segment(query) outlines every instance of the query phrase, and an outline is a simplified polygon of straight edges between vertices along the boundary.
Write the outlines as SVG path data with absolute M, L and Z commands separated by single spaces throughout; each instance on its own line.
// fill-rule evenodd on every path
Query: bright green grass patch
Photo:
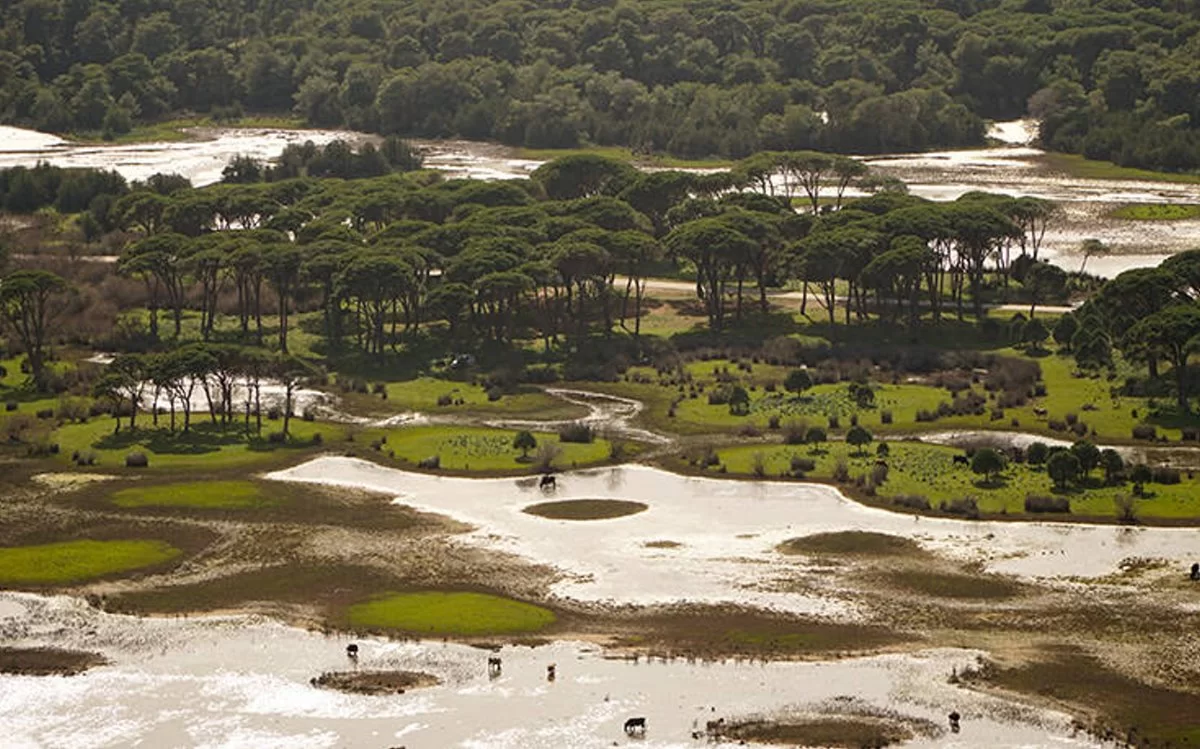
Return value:
M 510 394 L 505 394 L 495 401 L 489 400 L 486 388 L 478 385 L 430 377 L 419 377 L 411 380 L 387 383 L 386 387 L 388 398 L 387 403 L 390 408 L 405 411 L 416 411 L 439 414 L 465 412 L 512 415 L 517 414 L 529 414 L 541 418 L 567 418 L 583 415 L 585 410 L 533 388 Z M 451 405 L 438 405 L 439 398 L 449 399 Z
M 441 469 L 483 471 L 530 471 L 538 448 L 531 449 L 527 460 L 521 460 L 522 452 L 512 447 L 515 430 L 449 425 L 439 425 L 392 429 L 382 433 L 368 432 L 368 437 L 376 439 L 375 434 L 382 434 L 387 437 L 382 449 L 393 454 L 395 458 L 414 464 L 437 455 Z M 597 438 L 591 443 L 562 443 L 556 433 L 533 432 L 539 446 L 552 445 L 560 451 L 552 463 L 559 468 L 581 467 L 602 462 L 609 458 L 611 446 L 607 440 Z
M 119 572 L 151 566 L 171 560 L 181 554 L 180 550 L 162 541 L 140 540 L 117 540 L 109 541 L 82 540 L 41 545 L 0 548 L 0 584 L 61 584 L 96 578 Z
M 889 442 L 887 481 L 876 489 L 876 496 L 884 502 L 901 495 L 925 497 L 936 510 L 941 502 L 973 497 L 982 513 L 1023 514 L 1026 495 L 1055 495 L 1053 483 L 1042 467 L 1011 463 L 997 482 L 988 482 L 967 467 L 954 464 L 953 457 L 963 452 L 957 448 L 913 442 Z M 814 460 L 817 467 L 806 475 L 814 479 L 831 480 L 839 460 L 846 462 L 851 478 L 870 475 L 877 460 L 873 444 L 860 456 L 853 447 L 839 441 L 814 448 L 806 445 L 745 445 L 718 451 L 718 457 L 728 474 L 753 476 L 757 456 L 761 454 L 766 477 L 788 475 L 793 456 Z M 1200 482 L 1185 476 L 1179 485 L 1146 485 L 1147 497 L 1136 500 L 1136 511 L 1141 518 L 1188 519 L 1200 518 Z M 1072 516 L 1114 517 L 1116 513 L 1114 501 L 1118 494 L 1133 494 L 1131 485 L 1104 486 L 1097 469 L 1084 486 L 1071 489 L 1060 495 L 1070 499 Z
M 390 594 L 384 597 L 351 606 L 348 613 L 350 624 L 360 627 L 392 629 L 428 635 L 486 635 L 537 631 L 555 623 L 556 617 L 552 611 L 532 604 L 485 594 L 465 592 L 423 592 Z
M 263 437 L 245 434 L 241 423 L 226 426 L 212 425 L 207 414 L 193 414 L 191 429 L 184 434 L 180 415 L 176 431 L 172 432 L 166 427 L 168 416 L 159 416 L 159 428 L 152 427 L 149 414 L 139 414 L 137 430 L 131 431 L 124 419 L 121 432 L 114 435 L 112 419 L 98 418 L 86 422 L 64 425 L 53 433 L 53 440 L 59 444 L 61 460 L 68 461 L 75 452 L 94 452 L 99 466 L 107 468 L 124 467 L 126 454 L 143 451 L 148 457 L 150 471 L 159 468 L 214 468 L 244 466 L 276 459 L 280 456 L 311 448 L 313 435 L 320 433 L 325 443 L 344 436 L 344 425 L 310 422 L 295 418 L 290 421 L 291 442 L 285 443 L 270 443 L 266 434 L 282 429 L 282 421 L 263 420 Z
M 1108 161 L 1090 160 L 1080 155 L 1055 153 L 1047 153 L 1042 158 L 1045 163 L 1053 169 L 1064 172 L 1073 177 L 1089 179 L 1156 181 L 1183 183 L 1200 183 L 1200 175 L 1187 173 L 1160 172 L 1120 166 Z
M 1120 207 L 1107 214 L 1109 218 L 1128 220 L 1147 221 L 1174 221 L 1200 218 L 1200 205 L 1158 204 L 1132 204 Z
M 732 166 L 732 161 L 720 159 L 685 159 L 664 155 L 648 156 L 634 155 L 629 148 L 612 146 L 592 146 L 570 149 L 540 149 L 522 148 L 517 150 L 516 158 L 538 161 L 548 161 L 567 156 L 583 154 L 597 155 L 618 160 L 647 164 L 667 168 L 722 168 Z
M 262 507 L 275 504 L 275 501 L 265 496 L 256 484 L 246 481 L 208 481 L 202 482 L 179 483 L 127 488 L 114 493 L 111 498 L 116 505 L 125 508 L 156 507 L 181 507 L 211 509 L 240 509 Z

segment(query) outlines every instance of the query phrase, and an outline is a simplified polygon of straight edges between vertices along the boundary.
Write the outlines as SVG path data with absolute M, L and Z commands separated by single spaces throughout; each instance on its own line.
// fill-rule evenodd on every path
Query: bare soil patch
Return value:
M 880 748 L 910 740 L 914 735 L 908 728 L 888 721 L 868 718 L 843 718 L 822 717 L 810 719 L 791 719 L 781 722 L 758 720 L 729 724 L 724 731 L 725 737 L 746 742 L 807 747 L 823 747 L 853 749 Z
M 311 680 L 312 685 L 354 694 L 375 695 L 402 694 L 411 689 L 435 686 L 441 681 L 434 675 L 419 672 L 399 671 L 353 671 L 351 672 L 326 672 Z
M 574 499 L 568 500 L 538 503 L 524 508 L 523 512 L 548 519 L 581 521 L 611 519 L 635 514 L 648 510 L 648 505 L 639 502 L 620 500 L 592 499 Z
M 911 539 L 882 533 L 865 531 L 842 531 L 816 534 L 790 539 L 780 544 L 777 548 L 780 553 L 792 555 L 824 555 L 903 556 L 923 555 L 925 553 L 918 543 Z
M 41 676 L 48 675 L 72 676 L 107 663 L 106 659 L 98 653 L 51 648 L 13 648 L 5 647 L 0 649 L 0 673 Z

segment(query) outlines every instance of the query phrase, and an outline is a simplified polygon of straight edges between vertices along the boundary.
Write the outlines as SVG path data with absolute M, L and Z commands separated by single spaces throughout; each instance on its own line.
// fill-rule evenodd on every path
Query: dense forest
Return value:
M 187 111 L 234 119 L 243 111 L 300 114 L 308 124 L 432 138 L 453 135 L 534 147 L 622 144 L 641 152 L 741 158 L 760 150 L 816 149 L 846 154 L 977 144 L 983 140 L 985 118 L 1014 118 L 1029 112 L 1043 119 L 1043 140 L 1051 147 L 1134 165 L 1179 170 L 1200 168 L 1200 24 L 1197 0 L 941 0 L 734 0 L 680 4 L 637 0 L 564 3 L 306 0 L 117 0 L 23 0 L 5 3 L 0 38 L 0 119 L 52 131 L 121 133 L 136 124 Z

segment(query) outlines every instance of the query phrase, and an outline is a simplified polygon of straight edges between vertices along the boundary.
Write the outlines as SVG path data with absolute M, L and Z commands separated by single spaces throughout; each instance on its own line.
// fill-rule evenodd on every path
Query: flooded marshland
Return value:
M 7 747 L 71 746 L 75 749 L 116 746 L 279 747 L 486 747 L 494 749 L 561 749 L 565 747 L 639 746 L 663 749 L 713 745 L 692 736 L 712 720 L 807 716 L 884 721 L 913 735 L 910 747 L 977 746 L 1010 747 L 1091 745 L 1072 735 L 1069 718 L 1060 712 L 1025 707 L 947 683 L 948 674 L 975 664 L 980 652 L 944 649 L 825 662 L 654 661 L 608 658 L 597 647 L 579 642 L 558 642 L 537 647 L 507 646 L 497 652 L 503 663 L 500 674 L 488 676 L 485 651 L 465 645 L 326 636 L 251 617 L 139 618 L 101 613 L 74 599 L 0 593 L 0 633 L 10 644 L 33 645 L 47 642 L 102 651 L 111 662 L 74 678 L 0 675 L 0 713 Z M 355 669 L 413 669 L 436 676 L 442 684 L 387 696 L 352 695 L 314 687 L 309 681 L 325 671 Z M 646 736 L 629 738 L 621 731 L 625 720 L 636 715 L 647 719 Z M 962 714 L 962 733 L 949 733 L 944 716 L 952 710 Z M 349 662 L 344 649 L 352 640 L 360 647 L 357 661 Z M 547 680 L 546 665 L 556 664 L 556 679 Z

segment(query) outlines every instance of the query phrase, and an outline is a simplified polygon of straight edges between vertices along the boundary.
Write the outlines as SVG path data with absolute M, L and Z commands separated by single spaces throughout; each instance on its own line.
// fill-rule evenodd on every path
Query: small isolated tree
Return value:
M 823 428 L 814 426 L 814 427 L 809 428 L 805 436 L 805 442 L 811 444 L 819 444 L 827 441 L 827 436 L 826 432 Z
M 1008 464 L 1003 454 L 992 448 L 985 447 L 977 450 L 972 459 L 971 468 L 974 473 L 985 476 L 990 481 L 994 481 Z
M 1062 346 L 1069 350 L 1073 339 L 1079 329 L 1079 324 L 1074 314 L 1065 314 L 1060 317 L 1053 329 L 1053 334 L 1054 340 Z
M 1145 495 L 1145 484 L 1150 482 L 1153 474 L 1150 468 L 1144 464 L 1137 464 L 1132 469 L 1130 473 L 1130 479 L 1133 483 L 1133 490 L 1135 495 L 1141 497 Z
M 812 387 L 813 383 L 811 378 L 807 370 L 801 369 L 796 369 L 789 372 L 783 384 L 788 391 L 796 393 L 800 393 Z
M 1045 463 L 1049 455 L 1049 449 L 1048 445 L 1042 442 L 1034 442 L 1027 447 L 1026 456 L 1027 462 L 1032 465 L 1041 465 Z
M 744 415 L 749 413 L 750 403 L 749 393 L 742 386 L 735 386 L 731 392 L 729 402 L 729 413 L 736 415 Z
M 852 382 L 848 388 L 848 393 L 851 398 L 859 408 L 867 409 L 875 406 L 875 394 L 874 390 L 868 383 L 862 382 Z
M 1049 336 L 1049 332 L 1040 318 L 1032 318 L 1023 326 L 1022 336 L 1023 340 L 1035 350 L 1041 350 L 1042 345 Z
M 1117 451 L 1110 448 L 1102 451 L 1100 458 L 1105 476 L 1105 483 L 1109 485 L 1113 485 L 1119 482 L 1123 475 L 1125 466 L 1123 458 Z
M 1075 443 L 1071 448 L 1071 452 L 1076 456 L 1079 461 L 1082 474 L 1086 476 L 1101 463 L 1101 450 L 1088 440 L 1083 440 Z
M 37 270 L 20 270 L 0 280 L 0 313 L 7 322 L 26 353 L 34 383 L 39 389 L 45 386 L 45 369 L 46 349 L 51 339 L 53 319 L 62 311 L 64 306 L 58 298 L 69 290 L 67 282 L 53 273 Z
M 1047 461 L 1047 472 L 1057 488 L 1065 488 L 1078 479 L 1081 472 L 1081 468 L 1079 460 L 1072 452 L 1064 450 L 1052 454 Z
M 521 450 L 523 460 L 527 459 L 529 450 L 536 448 L 538 444 L 534 435 L 528 430 L 517 431 L 512 442 L 513 449 Z
M 887 442 L 880 442 L 877 447 L 876 452 L 877 458 L 884 459 L 888 457 L 890 453 L 890 448 Z
M 846 442 L 851 445 L 856 447 L 856 454 L 859 455 L 865 454 L 863 448 L 872 442 L 873 437 L 870 432 L 860 425 L 856 425 L 849 430 L 846 436 Z
M 1126 494 L 1122 493 L 1114 496 L 1114 506 L 1117 518 L 1120 522 L 1133 524 L 1137 522 L 1137 516 L 1134 498 Z

